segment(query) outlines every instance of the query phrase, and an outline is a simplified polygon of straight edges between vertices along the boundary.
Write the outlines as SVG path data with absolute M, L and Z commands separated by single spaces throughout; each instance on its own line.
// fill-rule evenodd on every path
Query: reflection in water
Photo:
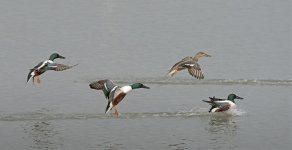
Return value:
M 217 115 L 214 115 L 210 116 L 210 120 L 208 128 L 205 129 L 207 129 L 209 134 L 210 134 L 209 142 L 213 149 L 234 149 L 236 146 L 234 142 L 233 143 L 234 138 L 236 135 L 237 127 L 238 129 L 236 122 L 233 120 L 237 117 L 231 115 L 221 114 Z
M 188 148 L 186 144 L 187 143 L 182 142 L 180 143 L 175 144 L 171 144 L 167 145 L 172 149 L 173 148 L 176 150 L 187 150 Z M 184 140 L 186 139 L 181 139 Z
M 83 119 L 81 120 L 88 119 L 112 119 L 117 117 L 110 115 L 105 115 L 104 113 L 94 114 L 84 114 L 86 113 L 80 114 L 55 114 L 47 113 L 31 112 L 29 113 L 1 114 L 0 112 L 0 121 L 34 121 L 51 120 L 68 120 L 75 119 L 73 120 Z M 199 108 L 198 109 L 186 112 L 152 112 L 132 113 L 123 113 L 123 115 L 118 119 L 133 119 L 159 117 L 169 118 L 172 117 L 178 118 L 179 117 L 183 118 L 187 118 L 199 116 L 204 116 L 209 115 L 209 114 L 206 109 L 202 110 Z
M 47 121 L 37 121 L 35 122 L 30 122 L 27 124 L 26 125 L 24 129 L 30 139 L 32 139 L 32 141 L 30 145 L 29 144 L 29 149 L 46 150 L 54 150 L 58 149 L 63 145 L 62 142 L 62 137 L 58 136 L 61 134 L 59 132 L 55 130 L 55 126 L 52 125 L 51 122 Z
M 151 78 L 147 77 L 149 78 L 125 78 L 111 79 L 115 81 L 115 83 L 122 84 L 126 84 L 134 82 L 138 80 L 141 82 L 149 84 L 158 84 L 163 85 L 168 84 L 173 85 L 171 84 L 178 85 L 187 85 L 204 84 L 223 85 L 236 85 L 234 84 L 245 85 L 292 85 L 292 81 L 290 80 L 261 80 L 251 79 L 253 80 L 247 79 L 211 79 L 197 80 L 182 78 L 178 78 L 170 80 L 166 77 L 159 77 Z M 98 78 L 95 80 L 100 80 L 104 78 Z
M 94 149 L 94 150 L 98 149 L 109 150 L 115 150 L 128 149 L 126 148 L 121 144 L 114 143 L 110 142 L 103 142 L 103 144 L 98 144 L 97 147 L 93 147 Z

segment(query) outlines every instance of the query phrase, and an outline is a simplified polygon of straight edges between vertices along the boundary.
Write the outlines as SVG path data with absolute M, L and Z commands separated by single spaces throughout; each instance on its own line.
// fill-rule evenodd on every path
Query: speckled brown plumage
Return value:
M 203 57 L 211 57 L 211 56 L 204 52 L 199 52 L 193 57 L 186 57 L 182 59 L 182 60 L 178 62 L 169 70 L 168 75 L 172 76 L 176 74 L 179 71 L 186 69 L 188 69 L 189 74 L 194 77 L 198 79 L 204 79 L 204 76 L 199 64 L 197 63 L 200 58 Z

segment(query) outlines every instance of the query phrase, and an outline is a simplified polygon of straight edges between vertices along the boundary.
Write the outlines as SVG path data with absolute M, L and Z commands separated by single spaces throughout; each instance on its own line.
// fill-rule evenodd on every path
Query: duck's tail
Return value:
M 216 109 L 216 106 L 212 106 L 209 110 L 209 112 L 210 114 L 215 107 Z
M 29 73 L 27 77 L 27 84 L 30 80 L 30 79 L 34 77 L 35 76 L 34 69 L 30 69 Z
M 201 101 L 208 103 L 212 103 L 212 101 L 204 100 Z
M 106 108 L 105 113 L 107 113 L 111 110 L 113 106 L 112 102 L 109 101 Z
M 167 75 L 170 76 L 172 76 L 177 73 L 177 70 L 170 70 Z

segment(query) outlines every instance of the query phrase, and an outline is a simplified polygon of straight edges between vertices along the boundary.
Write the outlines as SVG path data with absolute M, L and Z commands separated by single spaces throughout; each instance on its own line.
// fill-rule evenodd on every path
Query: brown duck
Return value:
M 186 69 L 188 69 L 189 74 L 192 76 L 193 76 L 198 79 L 204 79 L 204 76 L 199 64 L 197 63 L 200 58 L 203 57 L 210 57 L 212 56 L 204 52 L 199 52 L 193 57 L 186 57 L 182 59 L 182 60 L 178 62 L 169 70 L 168 75 L 172 76 L 178 72 L 179 71 Z

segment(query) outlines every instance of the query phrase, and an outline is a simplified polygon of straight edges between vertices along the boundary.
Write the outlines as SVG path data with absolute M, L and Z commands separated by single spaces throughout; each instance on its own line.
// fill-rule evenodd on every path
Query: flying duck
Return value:
M 178 72 L 179 71 L 186 69 L 188 69 L 189 74 L 192 76 L 193 76 L 198 79 L 204 79 L 204 76 L 199 64 L 198 65 L 198 60 L 202 57 L 210 57 L 212 56 L 204 52 L 199 52 L 193 57 L 186 57 L 182 59 L 182 60 L 178 62 L 169 70 L 168 75 L 172 76 Z
M 27 83 L 29 82 L 32 77 L 33 85 L 36 79 L 37 83 L 39 83 L 41 82 L 40 77 L 40 75 L 49 70 L 59 71 L 63 71 L 64 70 L 69 69 L 77 65 L 77 64 L 72 66 L 56 63 L 54 63 L 54 60 L 57 58 L 64 59 L 66 58 L 62 56 L 57 53 L 54 53 L 50 55 L 49 59 L 41 62 L 32 69 L 31 68 L 27 77 Z

